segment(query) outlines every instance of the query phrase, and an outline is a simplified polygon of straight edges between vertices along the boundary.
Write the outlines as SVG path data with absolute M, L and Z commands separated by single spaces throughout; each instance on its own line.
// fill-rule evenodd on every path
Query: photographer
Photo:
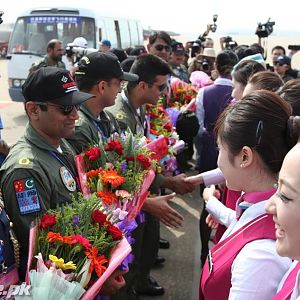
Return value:
M 76 37 L 72 43 L 68 43 L 66 48 L 65 51 L 67 58 L 71 64 L 70 72 L 72 76 L 74 75 L 77 69 L 77 65 L 79 61 L 83 56 L 93 52 L 99 51 L 97 49 L 91 48 L 87 48 L 88 44 L 87 40 L 85 38 L 81 37 Z
M 231 50 L 235 49 L 238 45 L 236 41 L 233 41 L 232 37 L 228 36 L 224 37 L 221 37 L 220 40 L 220 45 L 222 50 L 228 49 L 226 50 Z

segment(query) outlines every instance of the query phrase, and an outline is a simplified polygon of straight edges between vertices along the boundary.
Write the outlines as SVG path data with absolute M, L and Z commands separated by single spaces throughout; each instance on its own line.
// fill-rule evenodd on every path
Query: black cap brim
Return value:
M 72 92 L 63 97 L 56 99 L 52 101 L 48 101 L 57 104 L 66 106 L 69 105 L 77 105 L 82 103 L 91 98 L 94 98 L 95 96 L 95 95 L 78 91 L 73 91 L 75 92 Z
M 139 80 L 139 76 L 138 75 L 126 72 L 123 72 L 123 74 L 120 78 L 121 80 L 130 81 L 137 81 Z

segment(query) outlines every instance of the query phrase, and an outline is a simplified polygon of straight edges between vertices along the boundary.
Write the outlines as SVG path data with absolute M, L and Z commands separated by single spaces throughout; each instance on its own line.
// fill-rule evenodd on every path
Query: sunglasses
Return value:
M 155 46 L 155 49 L 158 51 L 163 51 L 161 50 L 165 49 L 165 51 L 170 52 L 171 48 L 169 45 L 163 45 L 159 44 Z
M 75 109 L 77 112 L 80 108 L 80 104 L 74 105 L 61 105 L 50 103 L 38 102 L 34 102 L 37 104 L 41 107 L 45 107 L 52 106 L 57 108 L 66 116 L 70 115 L 73 111 L 75 107 Z
M 275 67 L 276 65 L 281 66 L 285 65 L 284 64 L 279 62 L 274 62 Z
M 160 84 L 162 85 L 156 85 L 155 83 L 145 82 L 148 83 L 149 86 L 153 86 L 153 85 L 157 87 L 160 92 L 163 92 L 167 87 L 168 89 L 168 84 L 166 83 Z

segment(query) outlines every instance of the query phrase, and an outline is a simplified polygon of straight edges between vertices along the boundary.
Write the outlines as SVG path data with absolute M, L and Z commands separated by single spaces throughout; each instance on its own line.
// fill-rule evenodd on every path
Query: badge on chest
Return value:
M 64 185 L 70 192 L 74 192 L 76 189 L 76 182 L 69 170 L 65 167 L 63 165 L 60 169 L 60 175 Z

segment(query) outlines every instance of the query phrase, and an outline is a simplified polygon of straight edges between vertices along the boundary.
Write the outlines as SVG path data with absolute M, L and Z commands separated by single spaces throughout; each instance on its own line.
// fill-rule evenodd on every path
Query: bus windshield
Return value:
M 95 22 L 93 18 L 74 16 L 40 16 L 21 17 L 17 19 L 15 26 L 10 38 L 8 53 L 12 54 L 15 53 L 30 53 L 38 55 L 45 55 L 46 53 L 47 43 L 52 39 L 58 39 L 62 41 L 65 48 L 69 42 L 70 43 L 77 37 L 83 36 L 88 42 L 88 47 L 92 48 L 96 48 L 95 26 Z

